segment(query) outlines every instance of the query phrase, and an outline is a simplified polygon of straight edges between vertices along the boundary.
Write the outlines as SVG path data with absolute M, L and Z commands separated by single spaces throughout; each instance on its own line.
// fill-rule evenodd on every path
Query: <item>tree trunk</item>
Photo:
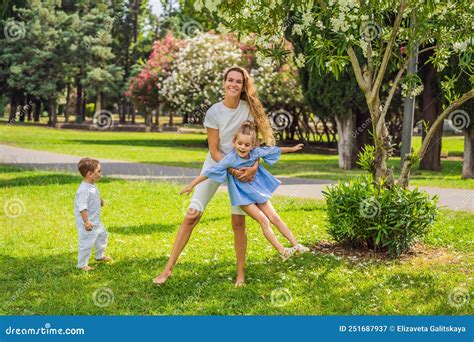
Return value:
M 28 103 L 26 111 L 27 116 L 27 120 L 30 122 L 32 121 L 32 117 L 33 101 L 29 95 L 27 98 L 28 99 Z
M 437 72 L 432 63 L 424 64 L 423 60 L 427 58 L 434 53 L 430 50 L 424 58 L 420 58 L 420 62 L 425 65 L 420 69 L 423 82 L 424 89 L 421 95 L 421 104 L 422 118 L 430 128 L 441 112 L 441 107 L 438 94 L 440 94 L 440 90 L 438 86 L 438 81 Z M 420 162 L 420 169 L 423 170 L 441 171 L 441 148 L 443 127 L 441 125 L 435 132 L 429 144 L 426 152 Z M 423 128 L 422 135 L 422 140 L 424 140 L 426 136 L 426 132 Z
M 8 123 L 13 124 L 16 122 L 16 118 L 17 102 L 17 98 L 14 96 L 13 95 L 10 101 L 10 112 L 9 116 Z
M 348 113 L 344 116 L 338 115 L 335 116 L 337 126 L 338 138 L 338 144 L 339 166 L 342 169 L 346 170 L 354 168 L 356 164 L 356 141 L 355 137 L 353 133 L 355 128 L 356 116 L 352 109 L 349 109 Z
M 155 119 L 155 123 L 153 123 L 157 126 L 159 126 L 159 120 L 160 108 L 158 105 L 158 107 L 154 112 Z
M 20 104 L 19 118 L 19 122 L 22 122 L 22 124 L 25 120 L 26 109 L 25 104 L 25 97 L 22 95 L 21 95 L 19 104 Z
M 126 100 L 124 99 L 122 99 L 119 105 L 119 113 L 120 121 L 119 119 L 120 124 L 124 124 L 126 123 L 126 119 L 127 105 L 128 107 Z
M 391 142 L 385 122 L 382 122 L 380 129 L 375 135 L 374 143 L 375 147 L 374 155 L 374 159 L 372 163 L 372 173 L 374 180 L 376 184 L 380 184 L 380 180 L 384 180 L 384 187 L 390 188 L 394 185 L 394 181 L 393 170 L 387 167 L 387 162 L 391 149 Z M 380 111 L 370 118 L 376 117 L 373 121 L 377 121 L 380 116 Z M 375 125 L 373 125 L 375 131 L 376 129 Z
M 356 141 L 357 152 L 361 152 L 363 150 L 364 146 L 372 144 L 372 140 L 369 133 L 369 130 L 371 126 L 371 120 L 369 112 L 358 112 L 357 110 L 356 115 L 356 127 L 352 134 L 355 135 Z
M 77 123 L 81 123 L 83 122 L 82 103 L 83 92 L 82 90 L 82 86 L 79 75 L 76 79 L 76 94 L 77 98 L 76 101 L 76 105 L 75 122 Z
M 49 121 L 48 124 L 49 126 L 56 127 L 57 121 L 57 113 L 56 98 L 53 97 L 49 99 L 48 106 Z
M 68 112 L 70 102 L 71 88 L 71 87 L 70 83 L 67 83 L 67 84 L 66 103 L 64 109 L 65 123 L 68 123 L 69 119 L 69 110 Z
M 33 121 L 35 122 L 39 122 L 40 120 L 41 111 L 41 107 L 42 103 L 40 99 L 35 99 L 34 102 L 35 107 L 33 115 Z
M 462 173 L 462 178 L 466 179 L 469 178 L 474 178 L 474 125 L 470 126 L 472 127 L 466 129 L 464 133 L 465 137 L 464 146 L 464 159 Z
M 149 110 L 145 110 L 145 115 L 144 113 L 145 119 L 145 123 L 146 127 L 151 127 L 152 125 L 152 114 Z
M 99 112 L 102 111 L 102 94 L 99 92 L 96 97 L 96 99 L 94 109 L 94 115 Z
M 81 110 L 82 122 L 86 121 L 86 95 L 87 95 L 85 91 L 83 91 L 82 102 L 81 106 Z
M 131 124 L 136 124 L 136 114 L 137 110 L 133 104 L 131 107 Z
M 170 127 L 173 126 L 173 111 L 170 111 L 169 118 L 169 125 Z

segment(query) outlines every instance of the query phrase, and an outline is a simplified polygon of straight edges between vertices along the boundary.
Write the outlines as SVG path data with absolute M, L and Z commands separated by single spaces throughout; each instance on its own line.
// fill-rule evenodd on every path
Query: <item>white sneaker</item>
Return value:
M 288 260 L 297 250 L 296 246 L 295 246 L 288 248 L 284 248 L 284 250 L 281 254 L 280 252 L 280 256 L 283 260 L 284 261 Z
M 310 249 L 307 247 L 301 244 L 299 244 L 293 247 L 297 248 L 296 249 L 296 251 L 299 255 L 301 253 L 305 253 L 310 252 Z

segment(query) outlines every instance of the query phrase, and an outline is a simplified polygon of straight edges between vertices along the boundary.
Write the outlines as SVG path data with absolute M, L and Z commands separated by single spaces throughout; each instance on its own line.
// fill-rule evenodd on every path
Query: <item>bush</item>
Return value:
M 91 119 L 94 115 L 95 104 L 93 103 L 88 103 L 87 105 L 86 103 L 85 116 Z
M 427 193 L 403 188 L 396 186 L 390 189 L 375 186 L 371 176 L 365 176 L 346 183 L 330 186 L 322 193 L 326 199 L 329 225 L 328 232 L 337 242 L 359 248 L 364 248 L 385 251 L 392 255 L 398 255 L 409 250 L 416 241 L 424 236 L 435 221 L 437 213 L 437 195 L 431 199 Z

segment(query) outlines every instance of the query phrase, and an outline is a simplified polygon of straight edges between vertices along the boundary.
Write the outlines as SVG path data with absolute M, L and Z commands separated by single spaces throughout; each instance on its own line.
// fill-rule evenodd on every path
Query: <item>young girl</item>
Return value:
M 216 165 L 208 169 L 181 190 L 180 194 L 191 193 L 194 187 L 201 182 L 209 178 L 219 183 L 223 183 L 227 177 L 229 197 L 233 206 L 240 206 L 244 211 L 261 225 L 265 237 L 280 254 L 284 261 L 296 252 L 308 252 L 309 248 L 299 244 L 287 225 L 281 219 L 271 204 L 270 199 L 273 193 L 281 182 L 270 174 L 266 169 L 259 165 L 253 182 L 241 182 L 228 172 L 227 168 L 238 168 L 251 166 L 261 157 L 267 164 L 272 165 L 279 159 L 281 153 L 296 152 L 302 148 L 304 144 L 299 144 L 293 147 L 255 147 L 258 141 L 256 125 L 250 121 L 244 121 L 234 135 L 233 140 L 234 149 L 229 153 Z M 270 222 L 274 224 L 294 247 L 286 248 L 278 241 L 271 228 Z

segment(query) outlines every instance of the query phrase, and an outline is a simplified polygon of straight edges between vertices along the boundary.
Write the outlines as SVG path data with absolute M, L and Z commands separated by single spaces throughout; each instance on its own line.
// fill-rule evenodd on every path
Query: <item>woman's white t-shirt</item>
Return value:
M 240 100 L 237 108 L 233 109 L 226 107 L 223 103 L 223 101 L 213 104 L 206 113 L 203 126 L 219 130 L 219 150 L 225 155 L 232 151 L 233 147 L 233 143 L 232 140 L 235 132 L 241 125 L 243 121 L 248 120 L 253 121 L 253 117 L 250 113 L 248 103 L 244 100 Z M 218 163 L 212 159 L 210 152 L 209 151 L 203 166 L 203 170 Z

